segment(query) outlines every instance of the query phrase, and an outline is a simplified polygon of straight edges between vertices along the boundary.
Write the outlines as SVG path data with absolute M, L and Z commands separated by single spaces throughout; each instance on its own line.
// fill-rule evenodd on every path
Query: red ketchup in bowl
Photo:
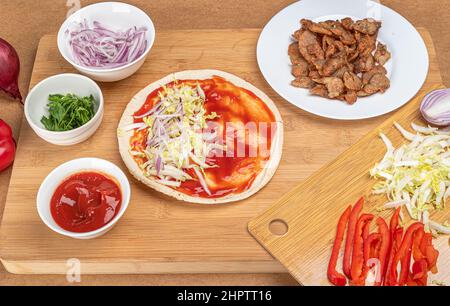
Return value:
M 53 218 L 58 225 L 65 230 L 77 233 L 84 233 L 94 231 L 103 227 L 112 221 L 117 215 L 120 209 L 122 202 L 122 195 L 120 187 L 116 181 L 104 174 L 97 172 L 81 172 L 71 176 L 63 181 L 55 191 L 52 197 L 50 205 L 51 213 Z

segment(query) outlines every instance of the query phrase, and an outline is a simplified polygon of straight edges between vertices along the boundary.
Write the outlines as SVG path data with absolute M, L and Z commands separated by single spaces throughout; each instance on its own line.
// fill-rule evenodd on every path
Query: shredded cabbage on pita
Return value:
M 159 183 L 172 187 L 180 187 L 182 182 L 189 180 L 198 179 L 207 194 L 211 194 L 204 178 L 204 169 L 216 167 L 208 158 L 213 150 L 224 150 L 224 146 L 220 146 L 212 141 L 216 135 L 203 132 L 207 126 L 207 122 L 219 116 L 213 112 L 208 114 L 204 106 L 206 97 L 204 92 L 200 86 L 191 86 L 184 84 L 169 87 L 165 86 L 159 93 L 159 100 L 149 112 L 135 118 L 143 119 L 142 123 L 133 124 L 125 129 L 130 130 L 147 130 L 147 145 L 144 152 L 130 152 L 132 155 L 146 157 L 147 161 L 141 167 L 145 175 L 158 178 Z M 188 173 L 190 168 L 198 178 L 194 178 Z

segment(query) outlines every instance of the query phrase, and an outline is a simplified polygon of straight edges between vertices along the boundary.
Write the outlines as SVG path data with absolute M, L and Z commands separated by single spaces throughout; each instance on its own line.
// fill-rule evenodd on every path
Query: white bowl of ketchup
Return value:
M 130 200 L 131 192 L 129 181 L 121 169 L 109 161 L 96 158 L 83 158 L 70 161 L 61 165 L 52 171 L 43 182 L 38 192 L 37 199 L 37 208 L 40 218 L 50 229 L 59 234 L 76 239 L 92 239 L 103 235 L 113 228 L 126 211 Z

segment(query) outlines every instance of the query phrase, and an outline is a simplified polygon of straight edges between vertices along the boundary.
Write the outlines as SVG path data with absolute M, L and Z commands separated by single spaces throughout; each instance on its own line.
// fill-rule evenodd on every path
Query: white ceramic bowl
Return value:
M 153 22 L 147 14 L 138 8 L 128 4 L 117 2 L 104 2 L 87 6 L 76 12 L 67 19 L 60 28 L 58 35 L 58 47 L 61 54 L 65 59 L 79 71 L 84 74 L 97 81 L 106 82 L 115 82 L 127 78 L 136 72 L 144 63 L 154 43 L 155 37 L 155 28 Z M 143 54 L 136 60 L 126 65 L 112 69 L 96 68 L 90 68 L 77 64 L 73 59 L 72 52 L 70 48 L 69 41 L 70 36 L 67 34 L 67 30 L 71 29 L 73 25 L 84 21 L 86 19 L 91 26 L 93 21 L 97 21 L 112 28 L 118 29 L 127 29 L 135 26 L 139 27 L 144 26 L 148 29 L 146 38 L 147 40 L 147 48 Z
M 43 222 L 52 230 L 62 235 L 77 239 L 92 239 L 103 235 L 113 228 L 125 212 L 130 202 L 131 190 L 129 182 L 126 176 L 120 168 L 108 161 L 96 158 L 83 158 L 70 161 L 59 166 L 50 173 L 43 182 L 38 192 L 37 199 L 37 207 L 38 213 Z M 50 208 L 50 202 L 54 192 L 64 180 L 72 175 L 84 171 L 95 171 L 103 173 L 115 179 L 119 184 L 122 194 L 122 203 L 119 211 L 115 218 L 110 223 L 99 229 L 91 232 L 83 233 L 75 233 L 62 229 L 53 219 Z
M 52 144 L 65 146 L 72 145 L 83 142 L 94 134 L 102 122 L 104 111 L 104 102 L 103 95 L 99 86 L 92 80 L 84 76 L 76 74 L 60 74 L 48 78 L 40 82 L 31 90 L 26 99 L 24 109 L 25 115 L 28 122 L 31 127 L 39 137 Z M 75 94 L 82 97 L 93 95 L 97 105 L 95 109 L 96 113 L 94 117 L 87 123 L 81 127 L 73 130 L 62 132 L 58 132 L 48 131 L 40 121 L 43 116 L 48 116 L 48 98 L 50 94 L 67 94 L 69 93 Z

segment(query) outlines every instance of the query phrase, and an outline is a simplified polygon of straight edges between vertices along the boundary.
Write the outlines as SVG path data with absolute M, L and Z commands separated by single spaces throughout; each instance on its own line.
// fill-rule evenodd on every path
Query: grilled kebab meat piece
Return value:
M 368 84 L 365 85 L 363 89 L 365 92 L 373 94 L 374 93 L 379 92 L 384 93 L 390 86 L 390 82 L 388 78 L 383 74 L 380 73 L 373 75 Z
M 318 69 L 322 76 L 330 76 L 334 73 L 339 69 L 343 67 L 347 64 L 347 60 L 345 51 L 343 51 L 330 58 L 325 61 L 321 69 Z
M 354 21 L 350 18 L 348 17 L 343 19 L 342 18 L 341 23 L 342 25 L 345 29 L 349 31 L 353 30 Z
M 313 60 L 320 59 L 324 59 L 324 52 L 321 47 L 318 39 L 316 35 L 312 32 L 308 30 L 305 30 L 300 32 L 298 43 L 300 53 L 307 62 L 312 64 Z
M 370 79 L 376 74 L 382 74 L 386 75 L 387 74 L 387 70 L 382 66 L 380 65 L 376 65 L 369 71 L 362 74 L 362 81 L 364 85 L 369 83 Z
M 290 43 L 288 50 L 288 54 L 290 58 L 292 64 L 298 64 L 300 60 L 305 60 L 301 58 L 301 55 L 298 47 L 298 43 L 292 43 L 291 45 Z
M 377 63 L 381 64 L 379 65 L 384 65 L 391 57 L 391 55 L 389 51 L 387 50 L 386 45 L 383 44 L 379 42 L 377 46 L 377 48 L 375 52 L 374 57 Z
M 381 27 L 381 22 L 379 22 L 371 18 L 365 18 L 367 19 L 359 20 L 357 21 L 352 24 L 352 29 L 361 33 L 371 35 L 375 35 Z
M 292 65 L 292 73 L 295 78 L 290 85 L 296 87 L 310 89 L 311 94 L 327 98 L 341 100 L 351 104 L 355 103 L 358 97 L 366 97 L 378 92 L 384 93 L 389 87 L 391 83 L 386 76 L 387 72 L 383 65 L 392 57 L 385 45 L 377 41 L 378 32 L 381 26 L 381 22 L 368 18 L 362 20 L 354 21 L 350 18 L 345 18 L 340 21 L 329 20 L 317 23 L 307 19 L 300 20 L 301 28 L 294 33 L 293 37 L 296 41 L 289 46 L 288 52 Z
M 348 71 L 343 74 L 343 78 L 344 84 L 347 89 L 351 91 L 360 91 L 363 85 L 361 80 L 357 75 L 350 71 Z
M 322 96 L 320 97 L 328 98 L 328 92 L 326 86 L 321 84 L 317 84 L 309 90 L 312 95 Z
M 357 101 L 358 95 L 357 97 L 357 92 L 353 91 L 347 91 L 347 92 L 344 96 L 344 100 L 349 104 L 353 104 Z
M 323 25 L 315 23 L 310 20 L 306 19 L 302 19 L 300 22 L 303 27 L 308 30 L 315 33 L 325 35 L 331 36 L 332 34 L 332 32 L 328 29 L 323 26 Z
M 294 77 L 308 76 L 309 72 L 309 65 L 304 59 L 300 58 L 298 58 L 297 63 L 292 66 L 292 73 Z
M 303 77 L 298 77 L 294 80 L 291 82 L 292 86 L 300 88 L 304 88 L 308 89 L 312 88 L 315 84 L 316 83 L 312 81 L 312 79 L 306 76 L 301 76 Z
M 328 97 L 331 98 L 336 98 L 340 96 L 344 93 L 345 87 L 343 82 L 342 79 L 335 77 L 323 77 L 325 78 L 317 79 L 313 79 L 314 82 L 325 85 L 326 88 L 328 93 Z

